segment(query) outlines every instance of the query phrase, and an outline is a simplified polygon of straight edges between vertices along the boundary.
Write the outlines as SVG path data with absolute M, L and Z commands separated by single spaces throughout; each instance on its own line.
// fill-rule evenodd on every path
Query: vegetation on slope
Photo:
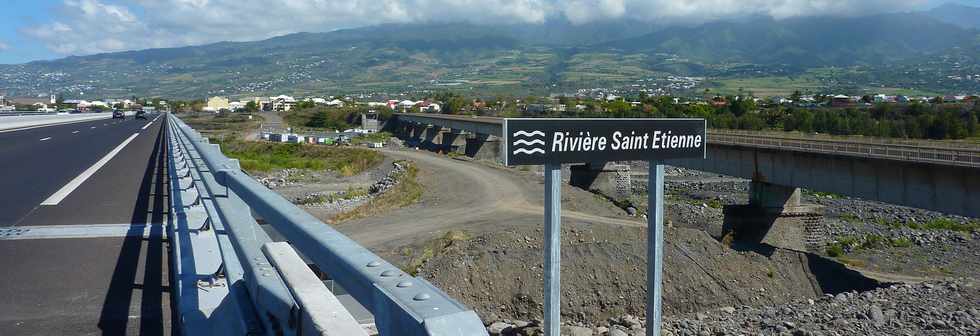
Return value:
M 242 168 L 247 171 L 264 172 L 279 169 L 288 169 L 293 168 L 319 170 L 329 170 L 344 176 L 352 176 L 358 174 L 379 164 L 383 161 L 383 156 L 377 152 L 359 148 L 326 146 L 299 144 L 288 144 L 265 142 L 249 142 L 233 140 L 221 142 L 221 148 L 225 155 L 240 160 Z

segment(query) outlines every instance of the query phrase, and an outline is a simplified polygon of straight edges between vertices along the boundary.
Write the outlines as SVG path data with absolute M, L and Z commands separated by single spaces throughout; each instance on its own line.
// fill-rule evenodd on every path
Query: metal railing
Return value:
M 272 241 L 255 219 L 253 212 L 284 236 L 291 246 L 307 257 L 373 314 L 380 335 L 487 335 L 487 331 L 477 315 L 425 280 L 411 276 L 304 211 L 242 172 L 237 162 L 223 155 L 220 149 L 173 115 L 168 115 L 170 142 L 172 149 L 170 162 L 175 223 L 172 235 L 176 253 L 175 260 L 185 265 L 185 269 L 177 267 L 177 276 L 195 280 L 178 282 L 177 297 L 183 322 L 196 313 L 207 323 L 195 323 L 183 330 L 241 330 L 250 334 L 291 335 L 338 335 L 336 330 L 353 330 L 342 326 L 324 326 L 323 323 L 349 323 L 351 319 L 322 315 L 335 314 L 337 310 L 323 306 L 335 303 L 310 280 L 309 271 L 309 267 L 297 267 L 295 260 L 287 263 L 291 249 Z M 198 299 L 212 294 L 201 289 L 215 284 L 218 289 L 227 288 L 225 299 L 216 302 Z M 238 309 L 222 309 L 237 300 Z
M 980 167 L 980 149 L 974 148 L 945 148 L 916 145 L 866 142 L 835 140 L 811 139 L 792 138 L 714 130 L 710 130 L 708 137 L 709 144 L 718 145 L 728 145 L 785 150 L 824 154 L 845 155 L 867 158 L 884 159 L 972 167 Z

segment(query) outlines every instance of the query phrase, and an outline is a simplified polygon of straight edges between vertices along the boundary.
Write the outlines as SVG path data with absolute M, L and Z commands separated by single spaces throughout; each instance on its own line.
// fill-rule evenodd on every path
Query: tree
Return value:
M 254 101 L 250 101 L 245 104 L 245 110 L 249 112 L 254 112 L 258 111 L 258 106 L 256 102 Z
M 795 90 L 791 96 L 790 95 L 790 99 L 795 103 L 798 103 L 802 98 L 802 94 L 799 90 Z
M 300 109 L 308 109 L 313 108 L 315 107 L 315 103 L 312 101 L 301 101 L 297 103 L 296 107 Z
M 606 104 L 606 110 L 613 116 L 618 118 L 622 118 L 627 117 L 629 113 L 631 108 L 630 104 L 622 100 L 616 100 Z
M 978 117 L 976 111 L 970 111 L 968 115 L 967 130 L 970 136 L 979 136 L 978 131 L 980 131 L 978 128 Z
M 454 95 L 444 102 L 443 109 L 446 113 L 451 114 L 459 114 L 466 105 L 466 101 L 462 96 Z

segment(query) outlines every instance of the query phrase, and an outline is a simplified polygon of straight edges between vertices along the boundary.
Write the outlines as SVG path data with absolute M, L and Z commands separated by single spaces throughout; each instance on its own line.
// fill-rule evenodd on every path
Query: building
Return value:
M 295 98 L 289 96 L 283 95 L 275 97 L 271 97 L 271 103 L 273 111 L 289 111 L 295 107 L 297 102 Z
M 206 111 L 215 112 L 223 110 L 231 110 L 229 99 L 224 97 L 215 96 L 208 98 L 206 107 L 203 109 Z
M 831 106 L 839 108 L 850 107 L 854 106 L 855 101 L 850 96 L 842 95 L 836 95 L 831 98 Z
M 362 129 L 366 130 L 370 133 L 374 133 L 379 131 L 380 127 L 379 116 L 377 112 L 372 110 L 365 114 L 361 113 L 361 119 Z
M 245 110 L 247 102 L 236 101 L 234 102 L 230 102 L 229 105 L 229 109 L 232 111 L 238 111 Z

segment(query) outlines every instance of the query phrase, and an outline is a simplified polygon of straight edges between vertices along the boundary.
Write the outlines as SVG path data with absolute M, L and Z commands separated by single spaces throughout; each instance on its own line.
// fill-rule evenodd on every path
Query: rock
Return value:
M 629 216 L 636 216 L 638 211 L 637 210 L 635 207 L 630 206 L 626 208 L 626 211 Z
M 583 327 L 575 326 L 562 326 L 561 331 L 562 335 L 575 336 L 592 336 L 593 332 L 591 329 Z
M 608 335 L 609 336 L 628 336 L 628 335 L 625 331 L 618 329 L 614 329 L 616 328 L 609 330 Z
M 728 306 L 730 307 L 725 307 L 718 309 L 722 312 L 729 314 L 734 314 L 736 310 L 734 307 L 732 307 Z
M 881 308 L 877 305 L 872 305 L 867 314 L 874 324 L 874 325 L 879 326 L 885 324 L 886 318 Z
M 513 325 L 502 322 L 494 322 L 486 329 L 490 335 L 501 335 L 505 332 L 510 331 L 513 327 Z

